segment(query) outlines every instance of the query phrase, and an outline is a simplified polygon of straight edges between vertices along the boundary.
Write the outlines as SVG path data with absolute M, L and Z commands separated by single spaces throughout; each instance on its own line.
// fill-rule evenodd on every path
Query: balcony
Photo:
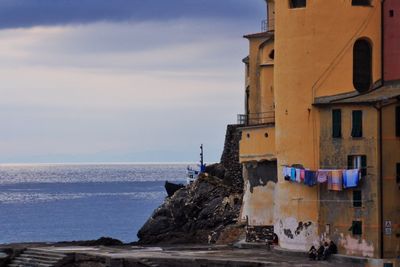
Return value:
M 266 20 L 262 20 L 261 25 L 261 31 L 264 32 L 269 32 L 274 31 L 275 26 L 275 22 L 274 19 L 264 19 Z
M 258 125 L 275 123 L 275 112 L 273 111 L 267 111 L 269 112 L 256 113 L 242 114 L 238 114 L 237 120 L 237 124 L 247 126 Z

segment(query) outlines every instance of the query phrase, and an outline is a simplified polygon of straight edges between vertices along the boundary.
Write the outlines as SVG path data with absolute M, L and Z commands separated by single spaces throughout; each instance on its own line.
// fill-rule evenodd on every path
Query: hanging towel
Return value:
M 287 167 L 284 167 L 283 170 L 284 179 L 287 181 L 290 181 L 291 172 L 291 168 Z
M 313 186 L 316 185 L 316 172 L 309 170 L 305 170 L 305 176 L 304 183 L 309 186 Z
M 294 182 L 296 181 L 296 169 L 295 168 L 291 168 L 291 181 Z
M 330 176 L 330 171 L 328 170 L 322 170 L 322 169 L 317 171 L 317 179 L 318 183 L 323 183 L 327 182 L 328 178 L 329 174 Z
M 343 170 L 332 170 L 330 174 L 329 176 L 328 174 L 328 190 L 337 191 L 341 191 L 343 188 Z
M 296 182 L 299 183 L 301 182 L 301 169 L 296 169 Z
M 305 171 L 306 170 L 302 169 L 300 171 L 300 182 L 303 182 L 304 184 L 305 176 Z
M 357 187 L 360 179 L 360 170 L 358 169 L 352 169 L 348 170 L 344 170 L 343 173 L 343 184 L 344 188 L 352 188 Z

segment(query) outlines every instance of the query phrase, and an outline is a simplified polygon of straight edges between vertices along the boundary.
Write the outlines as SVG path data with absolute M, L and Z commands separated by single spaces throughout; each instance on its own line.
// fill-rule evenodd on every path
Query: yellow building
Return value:
M 385 60 L 383 51 L 384 33 L 383 21 L 386 16 L 384 2 L 377 0 L 279 0 L 267 0 L 267 18 L 263 32 L 246 35 L 250 45 L 249 56 L 242 61 L 246 64 L 246 113 L 238 118 L 243 127 L 240 145 L 240 160 L 243 165 L 245 185 L 241 219 L 250 226 L 272 228 L 279 239 L 279 245 L 284 248 L 304 251 L 322 241 L 333 240 L 338 246 L 341 254 L 380 258 L 400 256 L 400 125 L 400 82 L 400 74 L 396 79 L 386 80 L 382 78 Z M 328 190 L 326 184 L 322 183 L 312 186 L 286 181 L 283 172 L 285 166 L 311 170 L 335 170 L 360 169 L 362 178 L 357 187 L 338 191 Z

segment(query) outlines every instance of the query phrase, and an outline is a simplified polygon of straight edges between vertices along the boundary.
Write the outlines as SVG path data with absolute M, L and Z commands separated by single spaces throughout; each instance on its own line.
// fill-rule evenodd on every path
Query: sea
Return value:
M 188 164 L 121 164 L 20 164 L 0 165 L 0 244 L 26 242 L 49 242 L 83 240 L 94 240 L 103 236 L 115 238 L 125 242 L 138 241 L 137 232 L 166 197 L 164 186 L 166 180 L 178 183 L 185 183 L 186 168 Z

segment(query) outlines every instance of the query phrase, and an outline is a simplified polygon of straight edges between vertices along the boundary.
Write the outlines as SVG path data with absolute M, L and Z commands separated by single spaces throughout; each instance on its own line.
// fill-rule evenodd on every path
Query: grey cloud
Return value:
M 89 23 L 97 21 L 140 21 L 155 20 L 162 21 L 184 17 L 196 18 L 197 17 L 204 18 L 204 17 L 245 19 L 258 16 L 262 17 L 264 13 L 262 0 L 167 0 L 76 0 L 2 0 L 0 3 L 0 28 L 11 28 L 30 27 L 44 25 L 76 24 Z

